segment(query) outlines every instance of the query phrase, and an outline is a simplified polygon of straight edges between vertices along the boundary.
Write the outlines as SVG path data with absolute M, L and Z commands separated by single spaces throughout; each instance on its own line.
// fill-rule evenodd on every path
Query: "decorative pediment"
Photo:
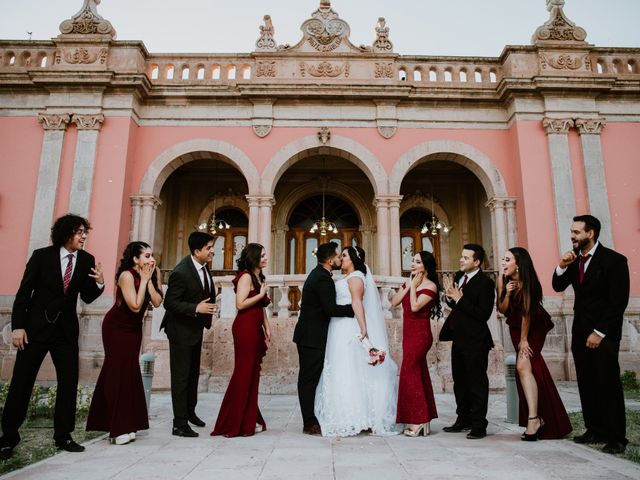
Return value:
M 565 0 L 546 0 L 547 9 L 550 13 L 550 17 L 548 21 L 537 29 L 532 38 L 532 43 L 537 45 L 555 43 L 585 45 L 585 41 L 587 34 L 583 28 L 577 26 L 567 18 L 563 11 Z
M 107 35 L 115 39 L 116 32 L 111 23 L 98 14 L 97 10 L 97 6 L 102 0 L 84 0 L 83 5 L 79 12 L 75 14 L 72 18 L 64 21 L 60 25 L 60 30 L 63 35 Z

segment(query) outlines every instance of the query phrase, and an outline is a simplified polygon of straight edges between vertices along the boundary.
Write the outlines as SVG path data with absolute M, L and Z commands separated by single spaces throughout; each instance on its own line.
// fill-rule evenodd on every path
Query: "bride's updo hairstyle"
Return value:
M 353 247 L 346 247 L 343 249 L 343 253 L 346 249 L 350 258 L 354 265 L 355 270 L 359 271 L 366 275 L 365 254 L 364 250 L 357 246 Z

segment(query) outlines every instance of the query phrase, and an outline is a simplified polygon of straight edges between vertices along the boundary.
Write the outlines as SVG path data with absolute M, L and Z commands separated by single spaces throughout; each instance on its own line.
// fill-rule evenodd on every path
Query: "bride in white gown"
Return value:
M 342 269 L 345 277 L 336 282 L 336 304 L 352 304 L 356 317 L 330 318 L 324 366 L 315 397 L 315 414 L 319 421 L 323 436 L 351 436 L 370 429 L 374 435 L 393 435 L 401 432 L 403 426 L 395 423 L 398 391 L 397 366 L 388 353 L 388 342 L 385 323 L 376 286 L 370 271 L 364 262 L 364 251 L 358 247 L 348 247 L 342 250 Z M 373 346 L 387 353 L 384 363 L 373 366 L 368 364 L 369 356 L 359 338 L 367 336 Z

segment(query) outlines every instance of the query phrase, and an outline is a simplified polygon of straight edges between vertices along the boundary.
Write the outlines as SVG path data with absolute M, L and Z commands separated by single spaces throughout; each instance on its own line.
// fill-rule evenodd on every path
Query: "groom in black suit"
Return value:
M 214 238 L 209 233 L 196 231 L 190 234 L 188 241 L 191 254 L 180 261 L 170 275 L 164 301 L 165 313 L 160 329 L 164 328 L 170 343 L 171 396 L 174 416 L 172 434 L 185 437 L 197 437 L 198 433 L 189 426 L 188 422 L 199 427 L 204 427 L 205 423 L 195 413 L 197 397 L 203 329 L 211 327 L 213 314 L 218 310 L 215 301 L 216 291 L 207 265 L 213 257 Z
M 630 282 L 628 265 L 626 257 L 604 246 L 598 241 L 601 225 L 598 219 L 590 215 L 574 216 L 570 232 L 573 249 L 563 255 L 553 275 L 552 284 L 555 291 L 562 292 L 571 284 L 575 293 L 571 348 L 574 360 L 586 432 L 573 438 L 576 443 L 606 443 L 603 451 L 614 454 L 623 453 L 627 445 L 625 407 L 618 358 L 624 313 L 629 300 Z
M 489 383 L 487 373 L 489 351 L 494 347 L 488 324 L 494 305 L 494 283 L 480 268 L 485 256 L 484 248 L 477 244 L 465 244 L 460 259 L 460 270 L 455 276 L 453 281 L 445 276 L 444 285 L 448 304 L 452 309 L 441 330 L 439 340 L 444 341 L 453 340 L 451 355 L 457 418 L 454 424 L 442 429 L 446 432 L 457 432 L 469 430 L 467 439 L 479 439 L 486 436 Z
M 340 269 L 341 259 L 337 242 L 321 244 L 317 249 L 316 256 L 318 264 L 308 277 L 303 286 L 299 319 L 295 328 L 293 340 L 297 345 L 299 360 L 298 392 L 301 411 L 303 419 L 303 432 L 309 434 L 321 434 L 319 423 L 314 413 L 314 403 L 316 390 L 323 368 L 330 317 L 353 317 L 354 313 L 351 305 L 337 305 L 335 285 L 331 277 L 332 271 Z
M 96 265 L 93 256 L 82 249 L 90 229 L 90 224 L 85 218 L 68 214 L 57 219 L 51 229 L 52 245 L 34 251 L 28 262 L 13 305 L 11 325 L 13 346 L 18 349 L 10 386 L 2 417 L 2 427 L 3 435 L 0 439 L 0 459 L 4 460 L 12 457 L 13 449 L 20 441 L 18 430 L 25 419 L 32 391 L 38 372 L 46 354 L 50 353 L 56 371 L 57 389 L 54 418 L 54 439 L 57 447 L 72 452 L 81 452 L 85 449 L 71 438 L 71 433 L 75 428 L 76 402 L 78 378 L 79 349 L 78 345 L 79 325 L 76 309 L 78 294 L 85 303 L 92 303 L 104 290 L 104 281 L 101 265 Z

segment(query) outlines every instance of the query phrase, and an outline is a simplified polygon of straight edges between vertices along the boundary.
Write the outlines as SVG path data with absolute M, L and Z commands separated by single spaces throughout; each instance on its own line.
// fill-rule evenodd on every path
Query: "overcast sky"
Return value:
M 506 44 L 529 45 L 533 31 L 548 19 L 544 0 L 332 0 L 332 7 L 351 26 L 351 40 L 355 45 L 372 44 L 377 17 L 386 17 L 395 52 L 406 55 L 437 55 L 498 56 Z M 113 24 L 120 40 L 143 40 L 150 53 L 181 52 L 240 53 L 253 51 L 263 15 L 270 14 L 276 30 L 276 42 L 294 45 L 301 37 L 299 27 L 319 5 L 319 0 L 237 0 L 231 1 L 209 0 L 102 0 L 98 12 Z M 566 0 L 565 12 L 569 18 L 587 31 L 587 41 L 597 46 L 612 47 L 640 47 L 640 0 Z M 0 39 L 27 39 L 28 31 L 33 32 L 33 39 L 49 39 L 59 34 L 58 24 L 77 12 L 83 4 L 83 0 L 0 0 L 2 11 L 0 18 Z

